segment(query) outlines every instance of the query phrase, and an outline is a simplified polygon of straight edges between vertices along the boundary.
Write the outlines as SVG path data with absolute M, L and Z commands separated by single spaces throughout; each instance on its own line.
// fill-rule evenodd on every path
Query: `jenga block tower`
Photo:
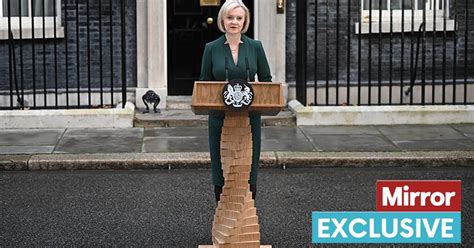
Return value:
M 228 87 L 228 82 L 214 82 L 196 81 L 194 85 L 191 108 L 196 115 L 207 115 L 213 113 L 225 113 L 225 118 L 221 136 L 221 159 L 225 183 L 215 215 L 212 230 L 213 246 L 202 245 L 198 248 L 235 247 L 243 248 L 250 247 L 271 248 L 271 246 L 260 245 L 259 225 L 254 202 L 251 196 L 249 182 L 252 159 L 252 137 L 248 115 L 249 111 L 263 115 L 277 115 L 285 105 L 285 100 L 281 83 L 263 82 L 251 82 L 254 94 L 253 103 L 242 111 L 236 112 L 224 104 L 223 97 L 223 89 Z
M 260 247 L 260 236 L 258 219 L 254 202 L 250 190 L 249 183 L 252 158 L 252 135 L 249 121 L 248 112 L 233 112 L 227 111 L 225 117 L 221 137 L 221 157 L 223 173 L 225 182 L 218 206 L 215 213 L 212 231 L 212 238 L 214 247 L 219 248 L 230 247 L 234 248 L 241 247 L 257 248 Z

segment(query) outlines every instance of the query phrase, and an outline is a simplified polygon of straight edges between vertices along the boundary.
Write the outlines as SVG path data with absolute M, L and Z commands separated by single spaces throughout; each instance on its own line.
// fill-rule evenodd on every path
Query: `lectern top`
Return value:
M 223 104 L 222 95 L 223 89 L 227 82 L 217 81 L 196 81 L 194 85 L 191 108 L 194 113 L 198 115 L 206 115 L 216 113 L 222 113 L 226 111 L 231 111 Z M 283 91 L 281 83 L 269 82 L 256 82 L 251 83 L 254 93 L 253 103 L 247 111 L 260 113 L 262 115 L 276 115 L 284 108 L 285 104 L 284 105 Z

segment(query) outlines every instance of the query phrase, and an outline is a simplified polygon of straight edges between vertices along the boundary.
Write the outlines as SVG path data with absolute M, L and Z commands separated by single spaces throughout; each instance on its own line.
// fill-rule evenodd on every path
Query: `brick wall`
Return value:
M 315 14 L 315 0 L 308 0 L 308 27 L 308 38 L 307 42 L 308 50 L 308 80 L 314 80 L 315 52 L 315 41 L 317 41 L 317 80 L 326 80 L 326 61 L 329 67 L 328 76 L 329 80 L 336 80 L 336 49 L 337 45 L 336 34 L 337 4 L 336 0 L 330 0 L 328 7 L 325 0 L 318 0 L 318 15 Z M 389 34 L 371 34 L 371 62 L 372 72 L 371 81 L 378 80 L 379 64 L 379 38 L 381 46 L 381 81 L 389 80 L 390 64 L 390 39 L 392 43 L 392 77 L 394 81 L 400 81 L 401 71 L 401 44 L 402 37 L 401 33 L 394 33 L 392 38 Z M 361 39 L 361 79 L 365 82 L 368 78 L 369 56 L 369 35 L 365 34 L 361 35 L 355 34 L 355 23 L 360 21 L 360 1 L 351 1 L 350 18 L 350 75 L 352 84 L 357 82 L 358 72 L 358 60 L 359 38 Z M 295 82 L 296 36 L 296 21 L 295 8 L 296 0 L 287 0 L 287 7 L 287 81 Z M 347 25 L 349 13 L 348 7 L 348 0 L 340 0 L 339 25 L 339 78 L 341 82 L 347 82 L 347 48 L 348 40 Z M 456 58 L 457 68 L 457 78 L 464 78 L 465 26 L 465 1 L 457 1 L 456 11 L 458 27 L 457 32 L 457 54 Z M 472 62 L 474 58 L 474 4 L 470 3 L 468 10 L 469 25 L 468 36 L 468 78 L 474 78 L 474 67 Z M 443 33 L 438 31 L 435 40 L 435 79 L 440 80 L 442 76 L 443 48 Z M 426 80 L 431 80 L 432 76 L 433 40 L 433 32 L 426 32 L 425 69 Z M 410 79 L 411 44 L 412 40 L 411 33 L 404 33 L 404 64 L 403 77 L 406 82 Z M 448 32 L 446 46 L 446 76 L 448 80 L 453 77 L 453 38 L 454 32 Z M 418 68 L 417 79 L 421 80 L 422 52 L 420 45 L 420 55 Z M 315 16 L 318 24 L 317 28 L 318 38 L 315 40 Z M 416 50 L 417 35 L 413 38 L 414 52 Z M 451 1 L 450 13 L 452 19 L 453 9 L 453 1 Z M 328 25 L 326 24 L 328 14 L 330 19 Z
M 99 87 L 100 79 L 100 58 L 99 41 L 102 39 L 102 46 L 103 83 L 104 87 L 110 88 L 112 74 L 115 87 L 121 87 L 121 66 L 122 62 L 121 53 L 121 32 L 120 1 L 112 0 L 113 48 L 112 56 L 113 60 L 113 74 L 110 69 L 111 60 L 110 55 L 110 5 L 108 0 L 102 0 L 102 7 L 100 11 L 98 1 L 89 1 L 90 11 L 89 15 L 90 39 L 90 74 L 92 87 Z M 46 86 L 50 89 L 55 88 L 55 76 L 54 45 L 56 43 L 57 55 L 57 82 L 59 88 L 65 88 L 66 84 L 66 37 L 57 39 L 46 39 L 44 53 L 43 51 L 43 39 L 15 41 L 18 82 L 20 85 L 20 48 L 23 54 L 23 82 L 25 89 L 31 89 L 33 84 L 33 61 L 32 50 L 33 43 L 35 50 L 35 72 L 36 88 L 43 89 L 44 85 L 44 76 L 46 72 Z M 67 25 L 68 59 L 68 76 L 69 88 L 77 89 L 77 71 L 80 71 L 80 88 L 88 88 L 88 68 L 87 29 L 86 0 L 79 0 L 79 38 L 78 42 L 76 38 L 77 31 L 76 22 L 76 0 L 68 0 L 67 19 L 65 17 L 65 4 L 62 0 L 62 22 L 63 26 Z M 137 76 L 136 62 L 137 58 L 136 43 L 136 0 L 127 0 L 126 17 L 126 45 L 127 67 L 127 77 L 126 81 L 128 86 L 136 86 Z M 0 53 L 4 59 L 0 60 L 0 75 L 5 75 L 0 78 L 0 90 L 10 90 L 10 85 L 8 54 L 8 41 L 0 41 Z M 102 38 L 99 35 L 99 10 L 102 16 Z M 77 62 L 77 47 L 78 43 L 80 51 L 79 58 L 79 66 Z M 46 59 L 46 70 L 44 70 L 43 64 L 44 55 Z

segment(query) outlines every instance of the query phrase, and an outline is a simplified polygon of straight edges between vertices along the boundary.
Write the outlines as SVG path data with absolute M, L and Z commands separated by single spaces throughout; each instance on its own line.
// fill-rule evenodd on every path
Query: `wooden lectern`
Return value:
M 241 111 L 237 111 L 227 108 L 224 104 L 222 94 L 227 82 L 209 82 L 197 81 L 194 85 L 191 108 L 195 114 L 202 115 L 217 113 L 225 113 L 225 117 L 221 137 L 220 151 L 225 184 L 214 217 L 212 232 L 213 246 L 199 246 L 199 248 L 214 247 L 272 247 L 270 246 L 260 246 L 260 233 L 257 213 L 250 189 L 249 182 L 252 159 L 252 135 L 249 120 L 249 112 L 256 112 L 262 115 L 277 115 L 284 107 L 283 91 L 280 83 L 251 83 L 253 90 L 253 101 L 250 107 Z

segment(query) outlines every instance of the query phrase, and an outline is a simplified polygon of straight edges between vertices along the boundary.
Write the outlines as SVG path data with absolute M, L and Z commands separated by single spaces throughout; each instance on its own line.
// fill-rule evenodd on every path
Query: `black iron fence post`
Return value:
M 305 106 L 307 102 L 306 98 L 307 78 L 306 63 L 307 41 L 306 43 L 307 31 L 306 27 L 307 21 L 307 0 L 297 0 L 296 3 L 296 60 L 296 99 Z
M 125 17 L 126 11 L 126 0 L 121 0 L 121 44 L 122 48 L 121 49 L 122 55 L 121 53 L 122 59 L 122 106 L 124 109 L 127 99 L 127 95 L 126 97 L 127 91 L 127 71 L 126 64 L 127 66 L 126 59 L 126 21 Z

